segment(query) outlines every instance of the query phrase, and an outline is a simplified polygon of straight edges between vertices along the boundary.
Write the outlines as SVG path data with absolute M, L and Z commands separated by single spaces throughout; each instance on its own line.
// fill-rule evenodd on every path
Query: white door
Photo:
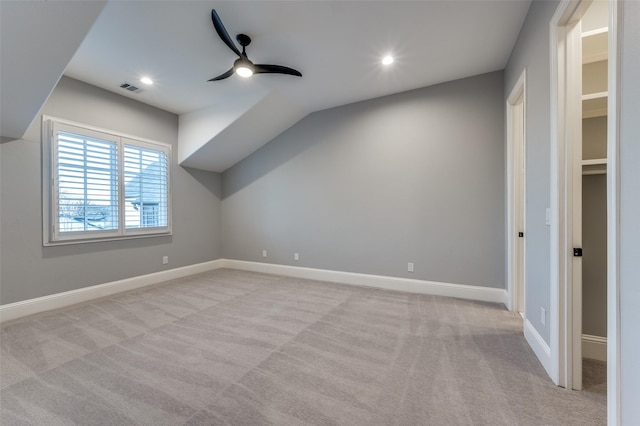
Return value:
M 525 154 L 526 116 L 525 112 L 526 104 L 526 73 L 524 70 L 507 99 L 507 162 L 508 184 L 507 250 L 508 286 L 510 309 L 519 313 L 526 319 L 525 305 L 525 240 L 526 236 L 525 229 L 525 187 Z
M 516 281 L 515 289 L 516 297 L 515 310 L 525 319 L 525 257 L 524 255 L 525 247 L 525 147 L 524 143 L 525 139 L 524 135 L 524 92 L 517 101 L 513 108 L 514 116 L 514 151 L 515 156 L 514 173 L 515 185 L 517 194 L 516 199 L 516 218 L 517 240 L 516 244 L 517 256 L 517 260 L 515 277 Z

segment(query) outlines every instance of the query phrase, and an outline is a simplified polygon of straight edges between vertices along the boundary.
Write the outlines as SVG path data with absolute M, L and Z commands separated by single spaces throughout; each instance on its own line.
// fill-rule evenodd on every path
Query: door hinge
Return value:
M 576 257 L 582 257 L 583 253 L 583 249 L 581 248 L 574 248 L 573 251 L 573 256 Z
M 518 236 L 519 238 L 523 238 L 524 236 L 524 232 L 518 232 Z

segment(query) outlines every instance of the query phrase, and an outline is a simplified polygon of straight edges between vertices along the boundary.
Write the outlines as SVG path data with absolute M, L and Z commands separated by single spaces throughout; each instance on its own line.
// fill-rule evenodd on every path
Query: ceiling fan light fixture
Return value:
M 248 66 L 244 64 L 243 65 L 237 66 L 235 69 L 235 73 L 239 75 L 241 77 L 246 78 L 251 77 L 254 73 L 254 71 Z
M 237 75 L 244 78 L 248 78 L 252 76 L 255 72 L 255 67 L 253 63 L 245 56 L 241 56 L 241 57 L 237 59 L 234 63 L 233 70 Z

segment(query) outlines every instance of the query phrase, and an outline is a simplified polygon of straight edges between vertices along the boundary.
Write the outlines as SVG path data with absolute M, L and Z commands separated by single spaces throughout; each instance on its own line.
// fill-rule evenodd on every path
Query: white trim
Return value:
M 518 268 L 525 268 L 526 258 L 524 254 L 525 246 L 522 242 L 522 264 L 519 263 L 518 250 L 519 238 L 515 236 L 520 232 L 526 232 L 526 178 L 525 171 L 522 172 L 522 185 L 515 184 L 519 180 L 514 166 L 519 158 L 523 159 L 522 166 L 526 170 L 526 155 L 525 151 L 526 143 L 526 67 L 514 85 L 506 101 L 507 123 L 507 225 L 506 233 L 507 237 L 507 302 L 506 307 L 513 312 L 518 306 L 519 291 L 524 291 L 526 283 L 522 282 L 522 289 L 517 288 L 516 284 L 517 280 Z M 513 112 L 518 101 L 522 96 L 523 120 L 521 126 L 523 133 L 522 143 L 515 147 L 515 141 L 513 124 Z M 522 229 L 519 229 L 518 218 L 519 209 L 523 209 L 522 213 L 523 219 Z M 518 190 L 522 186 L 524 194 L 518 194 Z M 521 308 L 525 311 L 526 300 Z M 518 205 L 521 198 L 523 206 Z
M 506 304 L 508 297 L 505 289 L 456 284 L 355 273 L 273 264 L 237 260 L 219 259 L 213 261 L 177 268 L 65 292 L 36 298 L 4 305 L 0 305 L 0 322 L 7 321 L 99 298 L 164 282 L 169 280 L 218 269 L 225 268 L 331 282 L 335 283 L 386 289 L 404 292 L 444 296 Z
M 551 357 L 551 348 L 545 341 L 528 319 L 524 319 L 524 334 L 526 341 L 527 341 L 549 376 L 551 377 L 551 373 L 553 372 L 553 365 Z
M 554 384 L 560 385 L 560 360 L 562 356 L 560 352 L 561 347 L 559 343 L 561 339 L 559 311 L 560 295 L 558 286 L 560 275 L 560 261 L 559 240 L 560 216 L 559 209 L 560 191 L 558 175 L 558 166 L 561 160 L 557 148 L 558 128 L 562 111 L 559 107 L 558 98 L 560 92 L 558 50 L 558 22 L 568 6 L 568 1 L 562 0 L 555 12 L 550 23 L 550 70 L 551 74 L 550 83 L 550 141 L 551 145 L 550 154 L 550 292 L 549 318 L 550 330 L 550 340 L 551 370 L 549 374 Z
M 316 280 L 350 285 L 371 287 L 405 292 L 444 296 L 505 304 L 506 293 L 504 289 L 467 285 L 446 283 L 403 278 L 356 273 L 274 264 L 235 260 L 224 260 L 224 267 L 234 269 L 299 278 Z
M 172 235 L 172 193 L 171 172 L 173 161 L 171 144 L 128 135 L 115 131 L 45 115 L 42 115 L 42 174 L 43 246 L 53 246 L 129 239 Z M 57 179 L 57 160 L 56 148 L 59 143 L 58 130 L 104 140 L 113 143 L 117 148 L 117 188 L 116 195 L 118 210 L 118 220 L 116 229 L 86 231 L 64 232 L 57 226 L 58 220 L 58 200 L 57 193 L 59 186 Z M 164 153 L 167 162 L 166 177 L 166 202 L 167 224 L 163 226 L 127 228 L 124 206 L 125 205 L 124 150 L 125 145 L 145 149 L 151 149 Z
M 148 274 L 107 283 L 69 291 L 36 298 L 4 305 L 0 305 L 0 322 L 11 320 L 51 310 L 65 307 L 75 304 L 107 296 L 164 282 L 170 280 L 221 268 L 225 264 L 222 259 L 211 261 Z
M 562 0 L 555 12 L 550 22 L 550 70 L 551 74 L 550 89 L 550 122 L 551 126 L 550 173 L 550 204 L 551 214 L 550 237 L 550 341 L 551 365 L 550 377 L 555 384 L 561 386 L 566 386 L 566 334 L 565 307 L 566 296 L 564 286 L 566 279 L 566 259 L 567 255 L 562 247 L 566 224 L 565 209 L 565 193 L 564 170 L 565 160 L 564 145 L 560 146 L 561 141 L 564 141 L 565 123 L 565 111 L 563 107 L 566 93 L 565 82 L 565 28 L 559 23 L 566 20 L 566 16 L 572 13 L 576 6 L 574 0 Z
M 583 334 L 582 337 L 582 356 L 585 358 L 593 359 L 607 362 L 607 338 L 605 337 Z
M 568 72 L 573 71 L 571 59 L 581 55 L 580 19 L 590 4 L 590 0 L 562 0 L 550 22 L 550 47 L 551 83 L 550 87 L 551 115 L 550 119 L 551 125 L 551 186 L 550 190 L 552 219 L 550 237 L 550 343 L 553 374 L 551 376 L 555 384 L 571 389 L 574 388 L 574 356 L 580 339 L 573 332 L 574 308 L 579 309 L 572 284 L 576 266 L 571 253 L 575 238 L 572 211 L 575 194 L 573 190 L 575 155 L 573 148 L 568 142 L 581 133 L 581 120 L 573 120 L 574 116 L 581 117 L 582 107 L 581 103 L 582 91 L 581 79 L 568 78 Z M 581 180 L 581 164 L 579 164 L 579 175 Z
M 617 426 L 621 424 L 621 416 L 620 325 L 619 253 L 620 229 L 620 211 L 619 140 L 620 76 L 621 44 L 618 37 L 623 33 L 622 21 L 624 2 L 610 0 L 609 4 L 608 87 L 608 110 L 607 157 L 608 161 L 607 184 L 607 280 L 608 284 L 607 291 L 607 400 L 608 425 Z

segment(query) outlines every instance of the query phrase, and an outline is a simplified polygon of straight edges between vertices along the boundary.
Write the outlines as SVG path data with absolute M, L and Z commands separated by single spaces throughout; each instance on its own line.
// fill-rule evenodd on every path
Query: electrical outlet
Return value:
M 297 261 L 299 260 L 299 253 L 294 253 L 294 260 Z
M 542 306 L 541 308 L 541 323 L 542 325 L 546 325 L 546 311 Z
M 162 259 L 162 264 L 166 264 L 164 265 L 168 264 L 169 261 L 168 256 L 163 256 Z
M 408 272 L 414 272 L 414 263 L 409 262 L 408 265 Z
M 266 258 L 267 256 L 267 250 L 263 250 L 262 253 L 262 257 Z

